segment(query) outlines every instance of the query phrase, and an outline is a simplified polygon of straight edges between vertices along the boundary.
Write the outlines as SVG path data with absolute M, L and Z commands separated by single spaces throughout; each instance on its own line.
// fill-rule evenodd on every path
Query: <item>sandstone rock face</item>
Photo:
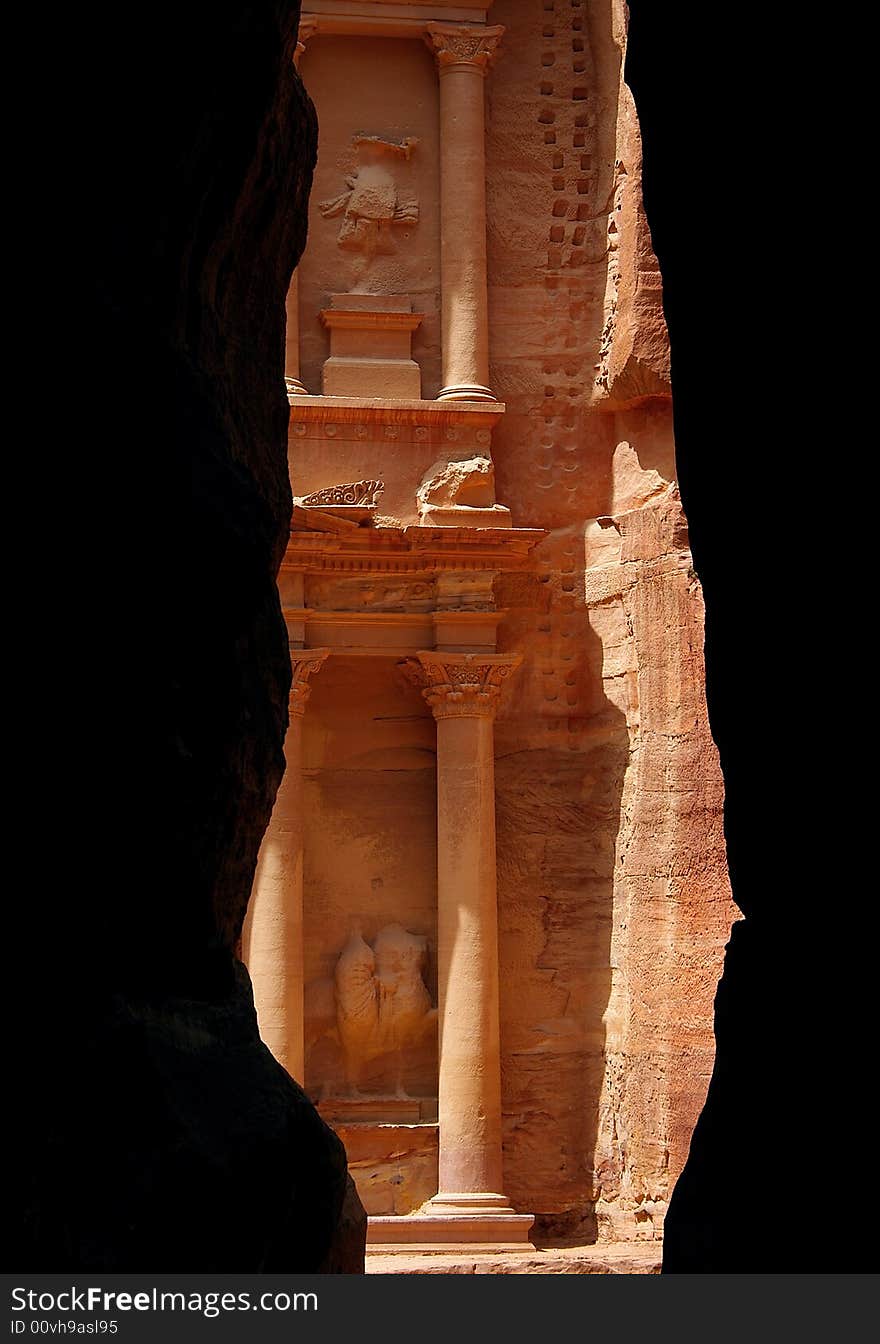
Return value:
M 363 1257 L 363 1227 L 348 1195 L 343 1147 L 259 1039 L 250 982 L 234 954 L 260 845 L 282 770 L 290 665 L 275 579 L 288 531 L 291 501 L 285 454 L 284 305 L 290 274 L 302 249 L 316 135 L 314 113 L 292 66 L 299 4 L 265 2 L 230 15 L 205 7 L 146 14 L 120 63 L 106 60 L 106 13 L 85 19 L 69 133 L 79 146 L 77 278 L 89 292 L 77 314 L 93 372 L 85 472 L 99 460 L 115 487 L 125 464 L 137 463 L 137 488 L 105 494 L 99 531 L 104 583 L 84 593 L 79 613 L 80 656 L 93 697 L 77 705 L 89 736 L 75 762 L 91 765 L 68 792 L 85 817 L 65 855 L 69 890 L 85 893 L 75 912 L 78 935 L 44 965 L 34 1015 L 41 1051 L 34 1086 L 26 1089 L 38 1159 L 24 1166 L 26 1236 L 19 1247 L 21 1268 L 62 1271 L 314 1271 L 326 1258 L 357 1273 Z M 119 560 L 125 597 L 108 598 L 107 573 Z M 94 724 L 105 724 L 113 745 L 100 747 Z
M 498 579 L 498 605 L 510 611 L 502 636 L 510 647 L 529 651 L 497 728 L 498 834 L 506 1190 L 517 1207 L 538 1212 L 536 1231 L 593 1235 L 605 1240 L 656 1239 L 708 1084 L 713 1055 L 712 1001 L 732 917 L 722 833 L 722 785 L 703 693 L 703 605 L 675 480 L 668 351 L 659 274 L 642 205 L 640 138 L 632 98 L 622 79 L 626 7 L 556 4 L 552 12 L 496 0 L 491 19 L 506 26 L 504 53 L 487 85 L 491 384 L 508 409 L 493 438 L 497 496 L 511 509 L 515 526 L 549 526 L 538 579 Z
M 420 1207 L 437 1192 L 438 1182 L 437 1127 L 422 1124 L 410 1125 L 385 1124 L 378 1126 L 337 1123 L 335 1127 L 345 1145 L 350 1169 L 358 1182 L 363 1205 L 369 1215 L 406 1214 Z
M 290 466 L 299 508 L 279 581 L 292 640 L 327 653 L 302 722 L 303 845 L 293 901 L 302 912 L 303 1084 L 346 1134 L 354 1177 L 383 1237 L 414 1237 L 393 1218 L 416 1212 L 429 1190 L 437 1141 L 438 1210 L 445 1216 L 475 1196 L 536 1216 L 535 1236 L 613 1243 L 657 1240 L 712 1068 L 711 1003 L 732 915 L 721 833 L 721 782 L 703 697 L 703 608 L 676 483 L 669 359 L 659 274 L 641 199 L 641 137 L 622 73 L 626 7 L 494 0 L 489 27 L 475 35 L 415 21 L 392 37 L 359 16 L 310 15 L 300 67 L 323 123 L 308 243 L 289 302 L 298 336 L 287 348 L 291 383 Z M 420 1023 L 435 1004 L 441 1029 L 384 1049 L 375 939 L 394 924 L 425 948 L 415 988 Z M 380 507 L 335 504 L 346 481 L 384 483 Z M 358 396 L 327 395 L 335 360 L 356 360 Z M 410 358 L 419 370 L 422 401 L 377 370 Z M 491 844 L 490 796 L 496 798 L 497 845 Z M 363 145 L 382 170 L 364 175 Z M 481 780 L 479 799 L 462 782 Z

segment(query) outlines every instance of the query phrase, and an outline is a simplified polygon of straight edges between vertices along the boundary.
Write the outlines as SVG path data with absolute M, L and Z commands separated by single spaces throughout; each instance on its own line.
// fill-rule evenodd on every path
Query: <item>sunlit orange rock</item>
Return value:
M 533 1254 L 529 1239 L 656 1241 L 713 1066 L 712 1000 L 733 913 L 722 846 L 722 786 L 703 693 L 703 609 L 675 479 L 669 365 L 660 276 L 643 210 L 639 129 L 623 76 L 625 5 L 478 3 L 466 24 L 442 0 L 413 7 L 312 1 L 303 14 L 300 69 L 321 126 L 308 244 L 288 300 L 289 447 L 295 514 L 279 583 L 295 670 L 314 662 L 287 739 L 298 821 L 281 790 L 251 901 L 249 960 L 265 1039 L 345 1137 L 376 1253 L 475 1244 Z M 256 945 L 254 935 L 272 920 L 284 936 Z

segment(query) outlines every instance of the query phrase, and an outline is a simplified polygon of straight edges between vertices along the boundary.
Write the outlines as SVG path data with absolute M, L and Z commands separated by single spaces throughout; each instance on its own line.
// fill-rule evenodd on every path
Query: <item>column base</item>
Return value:
M 424 1213 L 428 1216 L 461 1214 L 465 1215 L 510 1214 L 514 1212 L 507 1197 L 500 1193 L 488 1192 L 458 1192 L 450 1193 L 441 1191 L 430 1199 L 423 1209 Z
M 456 400 L 472 402 L 498 402 L 496 398 L 489 388 L 481 385 L 471 384 L 459 384 L 446 386 L 438 392 L 436 400 Z
M 367 1246 L 371 1253 L 405 1251 L 457 1252 L 464 1247 L 528 1252 L 534 1249 L 528 1235 L 534 1221 L 534 1215 L 515 1213 L 504 1195 L 484 1193 L 440 1194 L 426 1203 L 419 1213 L 399 1216 L 373 1216 L 368 1219 Z

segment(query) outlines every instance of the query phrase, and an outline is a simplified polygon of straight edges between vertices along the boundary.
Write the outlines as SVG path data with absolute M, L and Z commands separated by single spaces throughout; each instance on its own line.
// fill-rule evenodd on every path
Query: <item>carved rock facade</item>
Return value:
M 279 584 L 294 660 L 311 647 L 329 650 L 301 725 L 303 845 L 298 861 L 305 1086 L 354 1142 L 353 1170 L 372 1215 L 371 1241 L 444 1238 L 462 1217 L 473 1235 L 526 1246 L 529 1231 L 619 1242 L 657 1239 L 712 1067 L 711 1001 L 732 916 L 721 831 L 721 784 L 702 692 L 702 606 L 675 481 L 668 357 L 657 270 L 641 205 L 639 132 L 622 74 L 626 7 L 483 0 L 487 22 L 451 23 L 445 1 L 378 15 L 315 0 L 300 66 L 323 123 L 309 240 L 288 305 L 298 334 L 290 357 L 290 469 L 297 501 Z M 334 507 L 339 480 L 373 486 L 383 481 L 382 502 L 359 518 Z M 381 164 L 382 184 L 353 171 L 341 195 L 338 180 L 356 142 Z M 402 1147 L 393 1197 L 388 1134 L 406 1124 L 419 1131 Z M 338 230 L 355 203 L 348 237 L 374 240 L 356 255 Z M 404 978 L 379 967 L 408 949 L 412 962 Z

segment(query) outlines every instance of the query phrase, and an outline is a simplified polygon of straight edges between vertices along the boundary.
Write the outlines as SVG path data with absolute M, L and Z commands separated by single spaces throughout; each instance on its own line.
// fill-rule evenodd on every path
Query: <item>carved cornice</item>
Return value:
M 452 68 L 470 68 L 484 75 L 495 60 L 499 44 L 506 29 L 500 25 L 481 27 L 444 23 L 430 23 L 426 25 L 425 41 L 436 57 L 440 75 Z
M 320 34 L 417 38 L 423 36 L 428 23 L 443 21 L 456 26 L 466 23 L 482 26 L 486 12 L 491 8 L 492 0 L 359 0 L 355 3 L 345 3 L 341 0 L 304 0 L 302 22 L 314 21 Z
M 419 686 L 436 719 L 455 717 L 475 717 L 494 718 L 504 683 L 522 663 L 521 655 L 450 654 L 441 652 L 421 651 L 415 660 L 407 660 L 403 665 L 404 672 L 414 684 Z
M 289 706 L 291 715 L 302 716 L 307 705 L 311 689 L 309 682 L 310 677 L 321 669 L 331 650 L 327 648 L 316 649 L 290 649 L 292 675 Z
M 302 395 L 290 397 L 292 431 L 305 434 L 308 427 L 325 423 L 342 424 L 376 423 L 385 426 L 412 425 L 423 428 L 433 424 L 442 427 L 467 426 L 492 428 L 507 411 L 504 403 L 489 403 L 439 402 L 435 400 L 407 399 L 356 398 Z
M 425 314 L 421 313 L 389 312 L 373 312 L 362 310 L 347 310 L 332 308 L 320 310 L 318 315 L 323 326 L 331 330 L 386 331 L 414 332 L 423 321 Z
M 463 571 L 474 573 L 482 571 L 503 572 L 535 568 L 536 561 L 532 554 L 535 548 L 548 534 L 544 529 L 429 527 L 361 527 L 356 523 L 332 517 L 320 509 L 295 506 L 293 525 L 282 568 L 311 573 L 344 573 L 348 574 L 393 573 L 427 574 Z M 313 519 L 317 519 L 321 530 L 316 530 Z

